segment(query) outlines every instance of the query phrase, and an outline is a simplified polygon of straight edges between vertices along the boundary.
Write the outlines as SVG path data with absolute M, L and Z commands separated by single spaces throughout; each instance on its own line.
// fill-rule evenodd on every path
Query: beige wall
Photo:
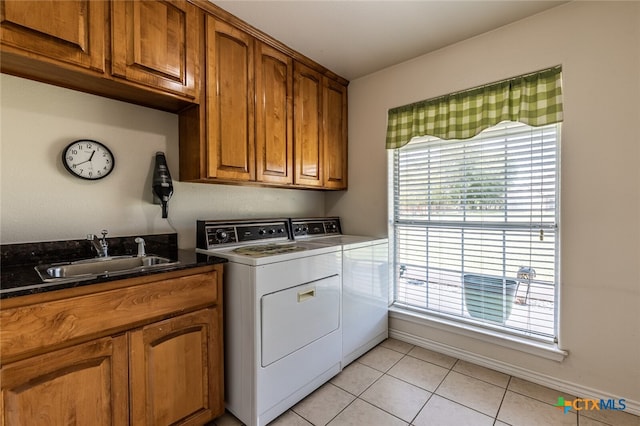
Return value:
M 178 183 L 178 119 L 177 115 L 69 90 L 2 74 L 0 78 L 1 101 L 0 166 L 0 240 L 1 244 L 81 238 L 108 228 L 111 236 L 178 232 L 180 248 L 195 248 L 195 224 L 197 219 L 216 219 L 285 216 L 320 215 L 324 213 L 324 194 L 316 191 Z M 101 181 L 91 182 L 72 177 L 62 166 L 61 151 L 69 143 L 77 139 L 96 139 L 110 146 L 116 158 L 114 173 Z M 174 183 L 174 194 L 169 203 L 169 220 L 162 219 L 160 206 L 152 204 L 151 185 L 155 151 L 165 152 Z
M 387 109 L 559 64 L 563 66 L 565 120 L 562 130 L 561 157 L 561 344 L 571 353 L 562 364 L 442 331 L 397 320 L 391 321 L 391 327 L 508 364 L 567 383 L 635 401 L 637 409 L 640 398 L 640 176 L 640 8 L 640 2 L 572 2 L 528 19 L 353 81 L 349 88 L 350 188 L 345 194 L 327 194 L 327 213 L 341 215 L 350 232 L 384 236 L 387 229 L 386 154 L 384 148 Z

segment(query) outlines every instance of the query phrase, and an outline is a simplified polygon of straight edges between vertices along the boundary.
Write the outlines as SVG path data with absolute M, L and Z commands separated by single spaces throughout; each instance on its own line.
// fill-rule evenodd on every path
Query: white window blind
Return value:
M 556 322 L 558 230 L 558 170 L 557 166 L 559 123 L 536 128 L 513 122 L 503 122 L 468 140 L 445 141 L 432 137 L 415 138 L 408 145 L 393 151 L 393 233 L 395 270 L 394 305 L 409 309 L 545 341 L 554 341 L 557 334 Z

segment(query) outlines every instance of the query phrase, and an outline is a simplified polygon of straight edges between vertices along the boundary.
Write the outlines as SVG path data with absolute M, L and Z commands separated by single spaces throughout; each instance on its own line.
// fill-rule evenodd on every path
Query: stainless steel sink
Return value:
M 174 261 L 170 259 L 153 255 L 148 255 L 144 256 L 123 256 L 101 257 L 77 261 L 35 266 L 36 271 L 44 282 L 73 281 L 91 279 L 101 276 L 109 276 L 120 275 L 139 272 L 166 269 L 179 264 L 179 261 Z

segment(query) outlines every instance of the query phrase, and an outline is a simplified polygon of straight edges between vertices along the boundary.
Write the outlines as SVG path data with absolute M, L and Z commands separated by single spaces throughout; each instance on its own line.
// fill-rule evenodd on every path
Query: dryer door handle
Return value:
M 303 291 L 299 292 L 298 291 L 297 297 L 298 303 L 301 303 L 314 297 L 315 297 L 315 288 L 314 288 Z

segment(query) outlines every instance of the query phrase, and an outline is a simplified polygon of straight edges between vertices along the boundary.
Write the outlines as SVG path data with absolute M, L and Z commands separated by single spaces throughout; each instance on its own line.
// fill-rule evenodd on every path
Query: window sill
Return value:
M 442 318 L 431 317 L 423 314 L 408 310 L 392 305 L 389 309 L 389 317 L 421 325 L 427 326 L 448 332 L 504 347 L 558 362 L 562 362 L 568 355 L 568 351 L 563 350 L 558 348 L 557 344 L 540 342 L 529 340 L 525 338 L 497 332 L 479 327 L 467 324 L 462 327 L 459 323 Z M 450 352 L 443 346 L 440 351 L 446 352 Z

